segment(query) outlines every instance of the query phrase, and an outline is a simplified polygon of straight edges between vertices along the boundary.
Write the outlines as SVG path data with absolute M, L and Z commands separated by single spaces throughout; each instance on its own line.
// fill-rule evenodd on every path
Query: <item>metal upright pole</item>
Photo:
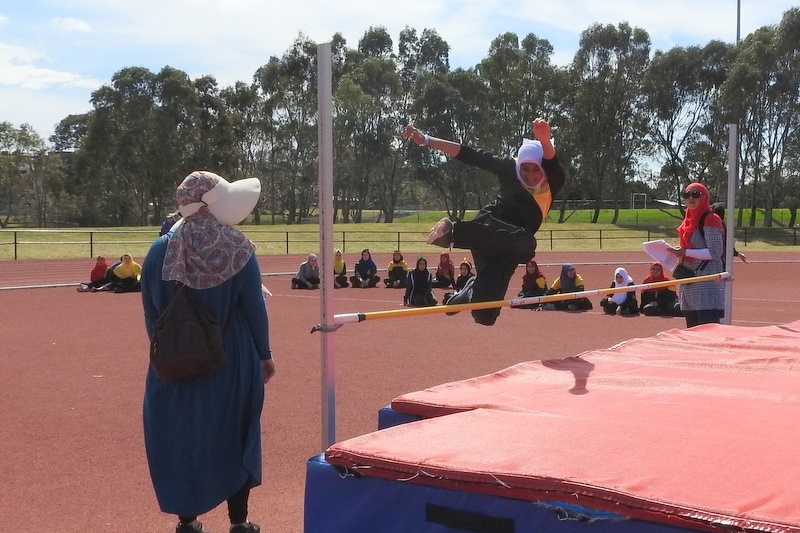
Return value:
M 320 270 L 322 283 L 320 316 L 321 346 L 321 438 L 322 450 L 326 449 L 335 442 L 335 361 L 334 338 L 335 328 L 327 326 L 333 321 L 333 232 L 333 167 L 332 142 L 332 56 L 330 43 L 324 43 L 317 46 L 318 100 L 318 147 L 320 227 Z
M 726 205 L 726 218 L 724 222 L 727 228 L 726 237 L 726 253 L 725 257 L 726 269 L 732 276 L 734 272 L 734 247 L 735 241 L 734 237 L 736 198 L 736 190 L 738 183 L 739 168 L 738 163 L 738 124 L 733 123 L 729 125 L 729 142 L 728 181 Z M 723 324 L 732 324 L 733 283 L 726 283 L 725 288 L 725 302 L 724 309 L 725 315 L 722 320 Z M 736 45 L 740 44 L 741 1 L 737 0 L 737 12 Z

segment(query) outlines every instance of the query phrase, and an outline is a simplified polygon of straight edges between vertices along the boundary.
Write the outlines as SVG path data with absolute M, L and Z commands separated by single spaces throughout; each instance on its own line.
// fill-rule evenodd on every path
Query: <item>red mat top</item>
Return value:
M 800 438 L 800 322 L 777 327 L 749 328 L 716 325 L 663 333 L 651 338 L 632 340 L 608 350 L 593 351 L 565 360 L 524 363 L 494 374 L 440 386 L 397 398 L 392 404 L 396 410 L 426 416 L 463 412 L 395 427 L 336 444 L 325 454 L 331 463 L 358 469 L 366 474 L 523 499 L 566 501 L 647 520 L 709 530 L 720 527 L 800 532 L 800 470 L 796 444 Z

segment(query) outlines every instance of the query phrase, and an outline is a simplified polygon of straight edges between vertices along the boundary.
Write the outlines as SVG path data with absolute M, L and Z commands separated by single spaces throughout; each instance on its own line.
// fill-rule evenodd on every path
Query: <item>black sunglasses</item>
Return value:
M 692 198 L 698 199 L 702 196 L 702 192 L 698 190 L 691 190 L 689 191 L 683 191 L 681 194 L 682 198 L 687 199 L 691 197 Z

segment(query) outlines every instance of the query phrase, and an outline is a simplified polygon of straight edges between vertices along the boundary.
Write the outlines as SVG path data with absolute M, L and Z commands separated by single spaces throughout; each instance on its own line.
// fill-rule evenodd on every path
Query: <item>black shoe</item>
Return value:
M 453 305 L 466 304 L 471 302 L 472 294 L 472 289 L 476 276 L 474 276 L 466 281 L 464 288 L 460 291 L 452 295 L 447 301 L 446 305 Z M 458 314 L 459 310 L 454 312 L 447 312 L 446 315 L 451 316 Z
M 190 524 L 186 524 L 180 523 L 176 527 L 176 533 L 211 533 L 206 529 L 205 529 L 202 523 L 198 521 L 196 528 Z
M 261 531 L 259 526 L 256 524 L 248 521 L 247 525 L 240 525 L 234 526 L 230 528 L 230 533 L 258 533 Z

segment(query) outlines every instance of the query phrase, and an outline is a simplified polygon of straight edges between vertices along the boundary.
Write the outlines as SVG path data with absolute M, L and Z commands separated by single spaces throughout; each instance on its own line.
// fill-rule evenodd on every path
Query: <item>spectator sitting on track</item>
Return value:
M 116 262 L 109 267 L 106 273 L 106 284 L 96 290 L 99 291 L 112 291 L 116 293 L 137 292 L 141 292 L 141 283 L 140 283 L 142 268 L 138 263 L 133 260 L 131 254 L 126 253 L 121 256 L 120 261 Z
M 576 271 L 575 267 L 571 264 L 563 264 L 560 276 L 553 283 L 547 292 L 548 295 L 557 294 L 566 294 L 584 291 L 584 280 Z M 571 299 L 553 302 L 552 304 L 546 304 L 545 309 L 551 309 L 577 311 L 591 310 L 593 306 L 590 300 L 585 297 L 575 299 Z
M 334 263 L 333 267 L 334 279 L 334 287 L 335 289 L 348 287 L 349 285 L 346 274 L 346 265 L 343 259 L 342 252 L 340 249 L 334 249 Z
M 361 254 L 361 259 L 354 265 L 354 275 L 350 278 L 353 288 L 371 288 L 376 287 L 381 278 L 377 275 L 377 267 L 372 259 L 369 249 L 364 249 Z
M 522 289 L 518 295 L 519 298 L 536 297 L 545 295 L 547 291 L 547 281 L 545 276 L 540 270 L 535 260 L 531 259 L 526 265 L 526 272 L 523 276 L 522 281 Z M 535 303 L 515 307 L 521 309 L 538 309 L 540 304 Z
M 455 268 L 449 253 L 445 251 L 440 254 L 440 261 L 437 267 L 433 280 L 433 288 L 447 288 L 454 285 L 455 281 Z
M 384 279 L 385 288 L 405 288 L 409 268 L 400 251 L 396 250 L 393 254 L 393 257 L 387 268 L 387 278 Z
M 611 294 L 602 298 L 600 304 L 606 314 L 613 315 L 618 313 L 623 316 L 631 316 L 639 314 L 638 303 L 635 296 L 635 290 L 626 292 L 619 292 Z M 611 288 L 630 286 L 634 285 L 634 281 L 623 267 L 617 267 L 614 274 L 614 279 L 611 284 Z
M 320 273 L 316 255 L 312 253 L 308 255 L 307 261 L 302 262 L 296 275 L 291 281 L 291 289 L 318 289 L 320 282 Z
M 432 284 L 433 278 L 427 269 L 427 260 L 423 257 L 418 257 L 415 268 L 407 274 L 406 290 L 403 302 L 403 306 L 416 307 L 436 306 L 437 302 L 432 292 Z
M 446 292 L 443 297 L 443 304 L 446 304 L 449 299 L 455 294 L 464 289 L 467 283 L 467 281 L 475 275 L 472 271 L 472 265 L 465 257 L 459 267 L 459 275 L 456 279 L 454 285 L 454 292 Z
M 90 274 L 90 281 L 87 283 L 81 283 L 77 289 L 80 292 L 86 292 L 98 289 L 106 283 L 106 273 L 109 267 L 109 263 L 104 256 L 97 256 L 95 265 Z
M 675 286 L 666 287 L 651 289 L 643 289 L 641 292 L 640 312 L 646 316 L 684 316 L 681 311 Z M 650 265 L 650 275 L 643 280 L 643 284 L 655 283 L 671 280 L 663 274 L 663 266 L 657 262 Z

